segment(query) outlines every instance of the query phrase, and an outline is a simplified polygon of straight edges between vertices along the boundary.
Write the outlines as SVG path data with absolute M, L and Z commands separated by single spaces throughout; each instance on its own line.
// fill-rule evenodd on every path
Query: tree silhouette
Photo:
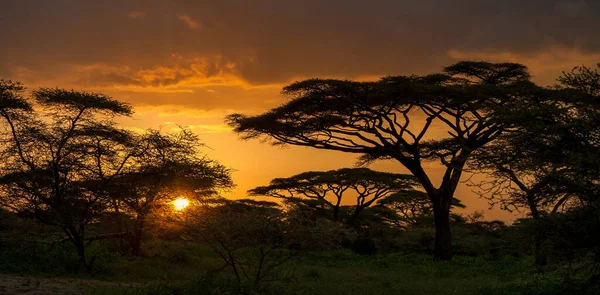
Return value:
M 519 116 L 518 129 L 502 135 L 497 140 L 476 152 L 470 166 L 479 172 L 487 172 L 489 177 L 484 181 L 475 184 L 479 189 L 479 194 L 489 199 L 491 204 L 500 204 L 503 209 L 511 211 L 525 209 L 536 222 L 540 222 L 543 217 L 581 206 L 577 196 L 589 197 L 598 175 L 598 157 L 600 150 L 598 144 L 598 132 L 600 128 L 600 114 L 597 99 L 600 95 L 600 73 L 586 67 L 578 67 L 569 73 L 565 73 L 558 79 L 562 84 L 552 96 L 521 110 L 526 116 Z M 536 265 L 544 265 L 548 262 L 542 248 L 543 233 L 538 231 L 534 238 Z
M 182 195 L 192 200 L 218 194 L 220 190 L 233 187 L 229 169 L 221 165 L 217 162 L 201 155 L 199 149 L 202 145 L 199 141 L 197 136 L 188 130 L 182 130 L 178 133 L 164 134 L 157 130 L 148 130 L 137 142 L 139 153 L 134 156 L 127 173 L 119 176 L 111 183 L 110 190 L 113 209 L 117 216 L 118 227 L 127 232 L 130 250 L 133 255 L 140 255 L 142 237 L 147 226 L 148 218 L 165 206 L 170 206 L 172 201 Z M 132 217 L 133 221 L 130 229 L 127 223 L 120 219 L 120 212 Z
M 374 82 L 359 82 L 344 80 L 333 80 L 311 79 L 294 83 L 285 87 L 282 92 L 292 98 L 288 103 L 257 116 L 234 114 L 228 116 L 227 121 L 243 139 L 264 138 L 275 144 L 294 145 L 361 154 L 361 159 L 366 162 L 378 159 L 394 159 L 404 166 L 417 178 L 430 198 L 434 213 L 436 231 L 434 259 L 451 260 L 450 206 L 465 165 L 473 152 L 495 139 L 512 125 L 502 118 L 530 100 L 545 93 L 532 82 L 525 66 L 511 63 L 461 62 L 444 69 L 444 73 L 425 76 L 398 76 L 386 77 Z M 441 183 L 436 187 L 424 167 L 426 161 L 436 161 L 445 167 Z
M 346 222 L 352 224 L 363 210 L 382 198 L 402 191 L 413 190 L 418 183 L 414 177 L 409 175 L 380 172 L 364 168 L 343 168 L 343 169 L 319 172 L 306 172 L 287 178 L 274 178 L 268 186 L 260 186 L 249 191 L 249 195 L 260 196 L 269 196 L 288 200 L 312 203 L 323 210 L 327 209 L 332 211 L 332 219 L 337 221 L 341 219 L 340 212 L 343 197 L 355 197 L 356 201 L 349 215 L 344 218 Z
M 5 151 L 5 163 L 0 181 L 3 191 L 2 205 L 20 213 L 37 218 L 42 222 L 59 227 L 77 249 L 81 264 L 86 264 L 85 245 L 94 238 L 86 239 L 86 226 L 92 222 L 106 209 L 107 201 L 105 189 L 108 183 L 123 171 L 135 150 L 132 145 L 132 138 L 129 133 L 116 127 L 113 118 L 117 116 L 129 116 L 132 112 L 130 106 L 101 94 L 55 89 L 43 88 L 32 92 L 32 100 L 39 107 L 40 111 L 28 118 L 16 118 L 10 124 L 9 145 Z M 44 114 L 43 118 L 36 117 L 38 113 Z M 11 118 L 10 114 L 4 118 Z
M 261 283 L 283 278 L 286 267 L 292 259 L 296 258 L 304 251 L 308 249 L 326 249 L 330 247 L 329 243 L 336 239 L 331 236 L 332 228 L 326 223 L 311 224 L 307 227 L 303 217 L 282 211 L 279 205 L 272 202 L 249 200 L 229 200 L 217 198 L 208 200 L 181 214 L 181 222 L 185 238 L 189 240 L 198 240 L 206 243 L 233 272 L 238 282 L 248 282 L 256 289 L 260 288 Z

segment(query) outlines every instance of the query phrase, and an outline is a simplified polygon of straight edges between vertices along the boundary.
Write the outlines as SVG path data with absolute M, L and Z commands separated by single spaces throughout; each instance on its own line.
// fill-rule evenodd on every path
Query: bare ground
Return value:
M 0 295 L 26 294 L 31 295 L 52 295 L 56 294 L 73 295 L 86 294 L 92 287 L 113 286 L 119 286 L 126 287 L 133 286 L 136 284 L 127 284 L 111 282 L 106 282 L 97 280 L 62 278 L 48 278 L 16 275 L 10 274 L 0 274 Z

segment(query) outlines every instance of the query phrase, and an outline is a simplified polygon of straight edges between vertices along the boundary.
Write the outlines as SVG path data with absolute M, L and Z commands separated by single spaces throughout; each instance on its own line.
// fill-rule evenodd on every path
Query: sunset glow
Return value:
M 0 22 L 3 44 L 0 48 L 0 242 L 0 293 L 109 294 L 172 292 L 190 294 L 245 292 L 267 294 L 598 294 L 600 285 L 600 0 L 431 0 L 409 1 L 387 0 L 255 0 L 136 0 L 130 1 L 0 0 Z
M 148 128 L 162 128 L 165 132 L 184 126 L 195 132 L 210 149 L 202 150 L 210 157 L 236 170 L 232 176 L 237 186 L 225 196 L 234 199 L 246 197 L 246 191 L 277 177 L 288 176 L 305 171 L 320 171 L 352 166 L 357 155 L 292 146 L 282 149 L 254 141 L 241 141 L 222 121 L 230 113 L 258 114 L 278 106 L 288 99 L 281 95 L 281 88 L 296 80 L 312 77 L 370 80 L 389 75 L 433 73 L 460 60 L 506 61 L 523 63 L 530 67 L 534 81 L 542 85 L 552 85 L 559 74 L 575 65 L 590 65 L 600 60 L 600 49 L 596 36 L 600 22 L 598 1 L 536 1 L 526 5 L 519 4 L 519 14 L 515 16 L 510 1 L 470 4 L 462 1 L 377 1 L 377 6 L 364 1 L 341 6 L 329 1 L 263 1 L 243 5 L 236 1 L 89 1 L 61 2 L 8 0 L 3 7 L 2 27 L 11 29 L 3 32 L 12 45 L 1 47 L 0 77 L 22 82 L 32 91 L 40 87 L 55 87 L 100 92 L 132 105 L 136 113 L 130 118 L 119 118 L 119 124 L 126 129 L 142 132 Z M 460 184 L 457 194 L 462 196 L 471 212 L 489 209 L 487 201 L 477 197 L 468 186 Z M 381 161 L 370 167 L 375 170 L 398 173 L 406 171 L 398 163 Z M 496 208 L 488 214 L 491 219 L 514 220 L 514 214 Z M 436 186 L 443 176 L 439 167 L 428 162 Z M 407 14 L 398 16 L 399 10 Z
M 181 211 L 187 207 L 188 205 L 189 207 L 189 202 L 187 199 L 183 198 L 177 198 L 173 203 L 174 206 L 177 211 Z

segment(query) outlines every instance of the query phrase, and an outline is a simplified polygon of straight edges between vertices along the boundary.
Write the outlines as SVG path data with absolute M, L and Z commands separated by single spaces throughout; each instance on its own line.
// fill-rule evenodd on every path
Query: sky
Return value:
M 204 152 L 232 169 L 237 188 L 227 195 L 232 198 L 243 198 L 247 189 L 268 183 L 272 178 L 289 176 L 309 170 L 326 170 L 354 166 L 355 155 L 296 147 L 273 147 L 259 141 L 241 141 L 222 121 L 226 115 L 235 112 L 258 114 L 288 101 L 280 93 L 282 87 L 291 82 L 311 77 L 322 77 L 370 80 L 383 76 L 432 73 L 461 60 L 477 60 L 518 62 L 529 66 L 534 81 L 542 85 L 553 85 L 559 73 L 578 65 L 592 65 L 600 61 L 600 0 L 502 0 L 418 0 L 320 0 L 236 0 L 120 0 L 0 0 L 0 23 L 2 42 L 0 49 L 0 78 L 22 81 L 30 89 L 41 87 L 56 87 L 101 92 L 133 104 L 136 114 L 119 122 L 124 127 L 140 131 L 150 127 L 170 131 L 185 126 L 197 132 L 206 146 Z M 465 183 L 455 193 L 468 207 L 467 212 L 488 210 L 487 201 L 478 198 Z M 370 168 L 394 172 L 406 171 L 396 162 L 379 162 Z M 496 209 L 486 213 L 486 219 L 513 220 L 516 215 Z M 431 166 L 427 168 L 436 180 L 441 172 L 439 167 Z

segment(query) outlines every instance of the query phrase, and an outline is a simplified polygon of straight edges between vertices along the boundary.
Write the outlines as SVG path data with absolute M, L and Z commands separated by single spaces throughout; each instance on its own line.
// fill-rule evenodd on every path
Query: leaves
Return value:
M 53 109 L 75 111 L 81 111 L 87 109 L 94 111 L 92 112 L 103 113 L 109 115 L 123 115 L 127 116 L 132 114 L 132 109 L 129 104 L 115 100 L 103 94 L 54 88 L 41 88 L 41 89 L 33 91 L 32 95 L 36 102 L 49 109 Z
M 0 110 L 4 112 L 8 112 L 17 110 L 26 111 L 31 111 L 32 107 L 30 103 L 23 97 L 23 93 L 25 90 L 21 83 L 7 80 L 0 79 Z
M 267 196 L 284 199 L 294 202 L 300 202 L 306 205 L 315 205 L 325 209 L 332 210 L 334 220 L 338 220 L 343 198 L 355 198 L 355 206 L 348 216 L 343 217 L 350 221 L 355 220 L 360 212 L 378 200 L 395 193 L 410 190 L 419 185 L 416 178 L 410 175 L 374 171 L 366 168 L 344 168 L 336 170 L 313 172 L 315 171 L 306 172 L 287 178 L 274 178 L 268 186 L 262 186 L 252 189 L 248 193 L 254 196 Z M 306 200 L 313 200 L 311 203 Z

